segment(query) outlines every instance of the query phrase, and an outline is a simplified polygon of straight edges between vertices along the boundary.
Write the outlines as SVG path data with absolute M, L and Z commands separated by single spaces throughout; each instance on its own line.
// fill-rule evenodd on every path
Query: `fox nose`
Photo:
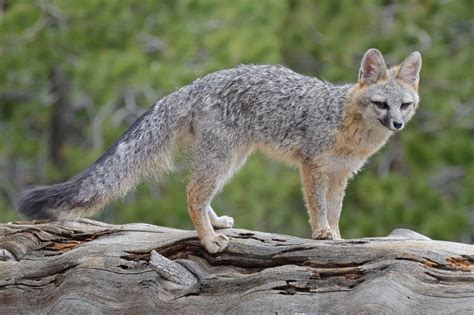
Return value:
M 404 124 L 402 123 L 404 122 L 399 122 L 393 121 L 392 124 L 394 128 L 398 130 L 402 129 Z

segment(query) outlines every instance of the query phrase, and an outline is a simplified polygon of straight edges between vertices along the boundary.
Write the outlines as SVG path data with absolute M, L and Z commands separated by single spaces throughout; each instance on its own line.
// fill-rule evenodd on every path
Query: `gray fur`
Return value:
M 169 152 L 176 135 L 185 133 L 216 155 L 223 147 L 251 145 L 257 143 L 272 146 L 288 152 L 296 150 L 299 155 L 308 158 L 330 145 L 329 133 L 341 123 L 344 95 L 350 86 L 337 87 L 310 77 L 303 76 L 283 67 L 266 65 L 249 65 L 210 74 L 175 92 L 157 103 L 133 124 L 120 140 L 90 167 L 67 182 L 47 187 L 40 187 L 25 191 L 20 197 L 19 211 L 27 217 L 36 218 L 72 218 L 103 206 L 109 201 L 122 195 L 146 176 L 155 176 L 160 170 L 160 164 L 165 160 L 165 169 L 169 167 Z M 122 144 L 124 150 L 118 150 Z
M 392 132 L 384 120 L 404 119 L 404 123 L 411 118 L 418 103 L 416 91 L 403 82 L 396 70 L 387 70 L 380 52 L 369 50 L 363 60 L 359 74 L 359 84 L 335 85 L 310 77 L 301 75 L 281 66 L 263 65 L 246 65 L 209 74 L 180 89 L 159 101 L 134 123 L 112 147 L 90 167 L 67 182 L 47 187 L 34 188 L 23 193 L 20 198 L 19 211 L 30 218 L 45 218 L 64 219 L 87 215 L 126 193 L 145 177 L 155 178 L 170 168 L 175 140 L 183 140 L 191 150 L 192 162 L 192 177 L 188 188 L 189 210 L 202 242 L 211 253 L 223 250 L 228 242 L 223 234 L 215 234 L 212 227 L 230 227 L 234 221 L 228 217 L 218 217 L 210 206 L 211 200 L 235 171 L 239 169 L 254 149 L 260 149 L 276 157 L 302 167 L 303 173 L 314 172 L 304 183 L 315 183 L 324 188 L 327 183 L 325 174 L 352 174 L 360 168 L 367 158 L 338 155 L 334 149 L 337 144 L 337 134 L 342 132 L 350 103 L 356 103 L 358 113 L 371 136 L 363 139 L 374 152 L 384 144 Z M 328 222 L 337 225 L 346 177 L 340 181 L 342 191 L 337 191 L 336 199 L 328 201 L 328 207 L 333 207 L 333 217 L 319 223 L 312 219 L 313 237 L 339 237 L 338 227 L 332 227 L 321 234 L 318 230 L 327 228 Z M 306 189 L 308 207 L 324 208 L 326 204 L 323 200 L 327 190 Z M 413 62 L 417 57 L 411 56 L 403 74 L 407 78 L 414 79 Z M 374 107 L 373 101 L 387 101 L 391 110 L 382 111 Z M 400 104 L 408 98 L 413 105 L 409 112 L 401 113 Z M 365 84 L 369 86 L 356 96 L 353 90 Z M 317 214 L 324 219 L 326 215 L 324 211 Z M 382 78 L 390 78 L 382 83 L 377 82 Z

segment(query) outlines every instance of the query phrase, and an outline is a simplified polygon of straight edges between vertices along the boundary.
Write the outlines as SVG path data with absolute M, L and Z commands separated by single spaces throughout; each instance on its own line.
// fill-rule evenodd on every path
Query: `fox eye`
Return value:
M 405 102 L 407 103 L 402 103 L 400 107 L 403 111 L 404 110 L 408 108 L 412 103 L 410 102 Z
M 387 103 L 387 102 L 376 101 L 372 101 L 372 103 L 380 109 L 388 110 L 389 108 L 389 107 Z

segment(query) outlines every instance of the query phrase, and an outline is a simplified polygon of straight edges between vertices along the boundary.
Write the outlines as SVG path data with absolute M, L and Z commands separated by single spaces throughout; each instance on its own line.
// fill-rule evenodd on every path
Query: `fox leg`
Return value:
M 329 225 L 331 229 L 336 235 L 335 239 L 340 239 L 341 237 L 339 227 L 339 222 L 345 190 L 349 179 L 351 175 L 351 172 L 334 172 L 329 175 L 328 189 L 326 193 L 327 215 Z
M 219 191 L 230 178 L 244 165 L 247 159 L 251 152 L 251 148 L 241 148 L 234 153 L 234 155 L 229 164 L 230 164 L 227 172 L 219 182 L 219 186 L 217 190 Z M 217 229 L 228 228 L 232 228 L 234 224 L 234 220 L 232 217 L 224 215 L 225 216 L 218 216 L 212 207 L 208 204 L 207 210 L 209 218 L 213 227 Z
M 337 233 L 331 229 L 328 221 L 327 212 L 326 196 L 328 184 L 328 177 L 326 173 L 320 171 L 315 163 L 303 162 L 301 169 L 302 184 L 304 196 L 310 219 L 309 221 L 312 228 L 312 238 L 317 239 L 333 239 L 337 238 Z
M 232 217 L 224 215 L 225 216 L 218 216 L 210 205 L 208 205 L 207 210 L 208 215 L 212 226 L 217 229 L 228 228 L 232 228 L 234 224 L 234 220 Z
M 212 226 L 210 216 L 208 209 L 209 205 L 217 190 L 216 187 L 217 187 L 215 178 L 210 177 L 194 176 L 187 188 L 188 200 L 188 210 L 193 223 L 196 229 L 202 245 L 205 247 L 208 252 L 215 253 L 223 251 L 227 246 L 229 241 L 228 237 L 223 234 L 215 232 Z
M 198 148 L 194 154 L 192 177 L 187 189 L 188 197 L 188 210 L 202 244 L 208 252 L 215 253 L 223 251 L 227 246 L 229 241 L 228 237 L 223 234 L 215 232 L 213 227 L 218 228 L 225 228 L 232 227 L 234 219 L 227 216 L 218 217 L 210 205 L 212 199 L 239 167 L 243 165 L 249 153 L 249 149 L 241 151 L 237 150 L 224 149 L 229 145 L 221 145 L 218 153 L 206 149 L 205 143 L 195 146 Z

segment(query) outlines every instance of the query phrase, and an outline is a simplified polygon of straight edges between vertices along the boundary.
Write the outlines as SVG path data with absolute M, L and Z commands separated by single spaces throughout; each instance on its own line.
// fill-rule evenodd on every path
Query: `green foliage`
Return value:
M 450 1 L 436 0 L 414 1 L 275 1 L 233 0 L 138 1 L 6 0 L 0 7 L 0 222 L 18 219 L 12 208 L 18 191 L 31 184 L 49 184 L 71 177 L 98 158 L 148 106 L 161 97 L 209 72 L 243 63 L 281 63 L 299 72 L 331 81 L 354 82 L 361 56 L 371 46 L 383 51 L 389 64 L 399 62 L 412 50 L 419 50 L 423 57 L 420 110 L 406 130 L 392 139 L 351 183 L 346 195 L 341 225 L 344 237 L 385 235 L 394 228 L 405 226 L 435 238 L 471 242 L 474 236 L 474 113 L 473 2 L 469 0 Z M 234 216 L 239 227 L 306 236 L 311 235 L 300 189 L 298 171 L 256 155 L 214 201 L 216 211 Z M 98 218 L 111 222 L 123 223 L 139 221 L 176 227 L 193 228 L 186 212 L 186 161 L 178 161 L 176 173 L 162 179 L 158 184 L 144 183 L 123 200 L 110 205 Z M 59 168 L 50 158 L 50 136 L 55 95 L 51 90 L 51 73 L 57 65 L 63 70 L 71 84 L 68 94 L 73 106 L 72 131 L 63 150 L 65 165 Z

